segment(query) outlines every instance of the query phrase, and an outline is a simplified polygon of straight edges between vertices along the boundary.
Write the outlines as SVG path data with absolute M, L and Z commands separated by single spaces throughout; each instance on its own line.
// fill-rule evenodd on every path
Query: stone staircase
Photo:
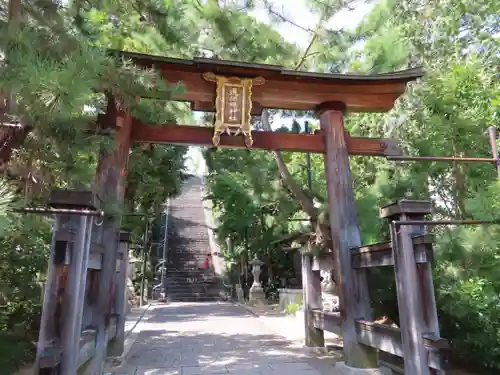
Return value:
M 203 207 L 202 194 L 203 183 L 200 177 L 192 177 L 184 183 L 181 195 L 170 201 L 169 219 L 166 288 L 167 301 L 212 301 L 218 299 L 220 290 L 218 277 L 204 278 L 202 269 L 206 254 L 211 253 L 208 230 Z

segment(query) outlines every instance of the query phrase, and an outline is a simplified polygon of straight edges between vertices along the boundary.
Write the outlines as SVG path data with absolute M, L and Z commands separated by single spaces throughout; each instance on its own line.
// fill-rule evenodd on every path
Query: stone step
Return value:
M 200 274 L 204 273 L 204 271 L 202 265 L 200 264 L 197 266 L 189 265 L 185 265 L 179 264 L 179 265 L 172 266 L 174 265 L 168 266 L 167 267 L 167 273 L 174 274 L 180 274 L 187 273 L 191 274 L 193 273 Z
M 169 273 L 167 272 L 166 276 L 166 280 L 181 281 L 188 281 L 194 279 L 204 279 L 206 275 L 202 272 L 196 271 L 198 272 L 188 272 L 190 273 L 185 272 Z M 210 275 L 209 278 L 212 279 L 216 279 L 219 277 L 216 275 Z
M 181 301 L 213 301 L 218 299 L 207 290 L 212 286 L 213 282 L 206 283 L 204 278 L 202 269 L 207 253 L 211 252 L 208 228 L 206 224 L 205 213 L 202 200 L 203 185 L 201 178 L 191 178 L 185 182 L 180 195 L 170 201 L 170 210 L 168 235 L 169 247 L 166 279 L 167 299 Z
M 200 288 L 183 288 L 179 289 L 171 288 L 166 288 L 166 290 L 167 294 L 174 295 L 187 295 L 191 294 L 198 295 L 207 295 L 214 294 L 214 293 L 212 289 L 212 293 L 210 288 L 202 287 L 198 287 Z
M 211 302 L 220 300 L 220 296 L 204 296 L 186 295 L 176 296 L 178 295 L 174 296 L 167 296 L 167 300 L 171 302 Z
M 205 283 L 204 279 L 200 277 L 192 277 L 194 278 L 178 279 L 166 279 L 165 282 L 169 285 L 193 285 L 198 284 L 200 285 Z

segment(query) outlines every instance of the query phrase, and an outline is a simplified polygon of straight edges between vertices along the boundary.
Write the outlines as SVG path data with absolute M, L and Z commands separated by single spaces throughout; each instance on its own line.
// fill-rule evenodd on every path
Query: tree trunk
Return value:
M 273 154 L 278 167 L 279 172 L 285 184 L 289 189 L 298 201 L 303 211 L 309 216 L 316 234 L 316 244 L 325 248 L 325 250 L 331 249 L 330 228 L 327 216 L 323 217 L 314 205 L 313 198 L 303 190 L 295 180 L 289 171 L 284 160 L 283 156 L 280 151 L 273 151 Z M 267 111 L 264 109 L 262 113 L 262 128 L 267 131 L 272 131 L 269 120 Z
M 285 163 L 281 152 L 277 151 L 273 151 L 273 154 L 278 167 L 278 169 L 283 180 L 292 193 L 299 202 L 302 208 L 313 221 L 317 220 L 318 216 L 318 210 L 314 206 L 313 200 L 297 183 L 293 178 L 288 169 Z M 264 130 L 268 131 L 272 131 L 269 121 L 268 114 L 265 108 L 262 113 L 262 125 Z

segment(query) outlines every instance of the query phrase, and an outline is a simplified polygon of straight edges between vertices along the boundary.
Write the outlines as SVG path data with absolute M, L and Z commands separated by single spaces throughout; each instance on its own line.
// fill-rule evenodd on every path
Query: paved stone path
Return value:
M 114 375 L 191 375 L 214 374 L 262 375 L 309 375 L 334 374 L 334 361 L 330 358 L 318 358 L 307 354 L 301 347 L 271 332 L 259 319 L 242 308 L 233 304 L 213 302 L 214 303 L 174 303 L 154 307 L 151 316 L 144 325 L 129 353 L 125 363 L 118 369 L 114 371 Z

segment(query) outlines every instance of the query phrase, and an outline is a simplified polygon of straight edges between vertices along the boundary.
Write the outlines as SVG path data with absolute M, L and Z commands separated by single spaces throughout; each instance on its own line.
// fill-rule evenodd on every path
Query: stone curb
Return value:
M 125 336 L 125 348 L 123 353 L 121 357 L 124 361 L 125 360 L 132 346 L 135 342 L 137 340 L 138 334 L 142 331 L 138 329 L 138 327 L 143 320 L 147 312 L 154 310 L 152 308 L 151 310 L 152 304 L 148 304 L 143 310 L 136 322 L 133 326 L 127 333 Z
M 262 316 L 259 314 L 255 311 L 249 306 L 243 304 L 239 302 L 232 302 L 234 305 L 239 307 L 245 310 L 253 315 L 258 318 L 259 318 Z
M 154 310 L 154 304 L 149 304 L 140 308 L 132 308 L 130 312 L 141 312 L 131 329 L 126 332 L 125 337 L 124 350 L 121 356 L 113 357 L 109 357 L 106 359 L 105 370 L 104 375 L 113 374 L 114 369 L 118 368 L 125 362 L 132 347 L 135 342 L 136 342 L 139 335 L 142 330 L 141 327 L 141 323 L 148 320 L 149 316 L 147 319 L 146 314 Z

